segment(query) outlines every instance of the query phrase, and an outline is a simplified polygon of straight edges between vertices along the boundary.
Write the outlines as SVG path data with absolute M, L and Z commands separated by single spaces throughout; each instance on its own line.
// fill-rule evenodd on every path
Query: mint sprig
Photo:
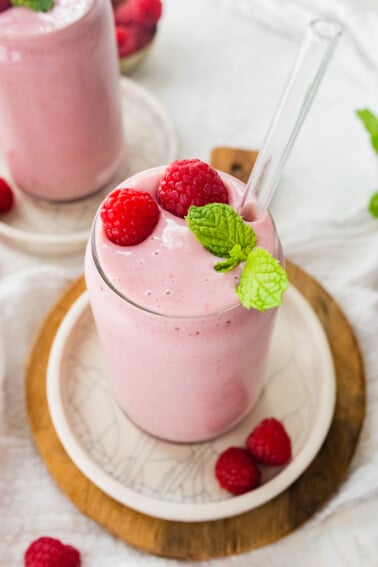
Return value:
M 256 236 L 252 228 L 244 223 L 243 219 L 228 205 L 220 203 L 211 203 L 202 207 L 190 206 L 186 219 L 189 227 L 204 247 L 210 252 L 216 256 L 224 258 L 231 258 L 230 254 L 235 245 L 240 245 L 240 261 L 245 260 L 249 252 L 256 244 Z
M 368 208 L 370 212 L 374 218 L 378 218 L 378 192 L 375 192 L 371 197 Z
M 370 135 L 371 144 L 376 153 L 378 154 L 378 117 L 370 110 L 366 108 L 362 109 L 356 110 L 356 115 L 360 118 Z M 378 191 L 371 196 L 369 203 L 368 209 L 374 218 L 378 218 Z
M 12 6 L 17 7 L 23 7 L 28 8 L 34 11 L 43 12 L 47 12 L 51 10 L 54 6 L 54 0 L 12 0 Z
M 370 139 L 372 146 L 378 155 L 378 117 L 375 116 L 373 112 L 366 108 L 362 109 L 356 110 L 356 115 L 360 118 L 366 129 L 370 135 Z
M 235 268 L 241 261 L 246 260 L 247 256 L 242 251 L 240 244 L 235 244 L 229 252 L 229 257 L 223 262 L 219 262 L 215 264 L 214 269 L 218 272 L 224 273 L 229 271 Z
M 268 252 L 264 249 L 256 247 L 249 254 L 241 275 L 240 281 L 236 289 L 236 291 L 243 305 L 248 308 L 252 307 L 263 312 L 269 309 L 279 306 L 282 302 L 282 296 L 284 292 L 288 287 L 288 277 L 286 272 L 278 261 Z
M 245 262 L 236 292 L 242 304 L 248 309 L 252 307 L 262 312 L 268 309 L 276 307 L 282 303 L 282 296 L 288 285 L 288 278 L 287 274 L 278 261 L 268 252 L 262 248 L 256 247 L 257 239 L 252 227 L 243 220 L 228 204 L 212 203 L 202 207 L 190 206 L 186 219 L 189 227 L 203 246 L 214 255 L 223 258 L 224 262 L 217 262 L 213 268 L 218 272 L 224 273 L 233 270 L 240 262 Z

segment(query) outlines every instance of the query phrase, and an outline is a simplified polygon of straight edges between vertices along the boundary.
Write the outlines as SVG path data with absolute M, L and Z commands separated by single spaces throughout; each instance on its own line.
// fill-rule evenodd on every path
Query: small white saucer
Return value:
M 198 444 L 177 444 L 161 441 L 141 431 L 123 414 L 114 400 L 109 387 L 101 349 L 86 293 L 82 294 L 67 313 L 54 340 L 50 355 L 47 376 L 47 389 L 49 409 L 57 433 L 70 458 L 87 477 L 104 492 L 123 504 L 149 515 L 164 519 L 190 522 L 225 518 L 244 512 L 261 505 L 279 494 L 298 478 L 317 454 L 328 431 L 333 415 L 336 390 L 335 376 L 330 348 L 322 327 L 311 307 L 299 292 L 291 285 L 280 310 L 271 348 L 264 391 L 252 413 L 232 431 L 212 441 Z M 260 420 L 271 415 L 283 421 L 292 440 L 293 458 L 287 466 L 281 469 L 271 468 L 263 472 L 263 483 L 257 490 L 235 497 L 220 489 L 214 475 L 214 465 L 220 452 L 230 446 L 242 446 L 249 433 Z
M 135 82 L 123 77 L 120 81 L 122 111 L 124 118 L 125 156 L 119 171 L 114 179 L 100 192 L 91 197 L 73 203 L 55 204 L 33 198 L 15 189 L 15 206 L 12 211 L 0 217 L 0 237 L 12 244 L 31 252 L 42 254 L 72 253 L 84 249 L 95 213 L 105 194 L 124 179 L 142 170 L 174 161 L 177 154 L 177 141 L 174 127 L 169 116 L 152 94 Z M 9 177 L 4 157 L 0 154 L 0 176 Z

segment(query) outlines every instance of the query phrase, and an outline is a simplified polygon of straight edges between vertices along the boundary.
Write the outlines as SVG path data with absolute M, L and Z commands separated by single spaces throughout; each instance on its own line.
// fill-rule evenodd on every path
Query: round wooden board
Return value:
M 46 373 L 49 355 L 53 340 L 61 322 L 72 304 L 85 288 L 84 279 L 80 278 L 66 291 L 45 321 L 35 341 L 26 368 L 26 402 L 33 435 L 37 446 L 52 476 L 61 489 L 81 511 L 127 543 L 157 555 L 174 558 L 203 560 L 240 553 L 274 542 L 297 528 L 319 510 L 340 485 L 345 476 L 355 450 L 365 413 L 365 386 L 363 365 L 358 345 L 350 325 L 334 300 L 315 280 L 299 268 L 288 261 L 287 266 L 290 279 L 311 304 L 325 330 L 332 350 L 337 380 L 337 396 L 335 412 L 329 433 L 319 453 L 304 473 L 287 489 L 274 499 L 260 507 L 235 517 L 209 522 L 184 523 L 156 519 L 133 510 L 117 502 L 105 494 L 83 475 L 73 463 L 61 445 L 50 418 L 46 395 Z

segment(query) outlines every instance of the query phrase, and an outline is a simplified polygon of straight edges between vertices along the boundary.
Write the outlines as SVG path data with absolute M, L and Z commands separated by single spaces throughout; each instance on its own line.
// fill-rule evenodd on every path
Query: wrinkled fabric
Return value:
M 204 565 L 219 567 L 322 567 L 369 566 L 377 564 L 378 532 L 376 513 L 378 506 L 378 344 L 378 223 L 366 210 L 368 195 L 378 188 L 378 159 L 370 149 L 368 138 L 353 114 L 356 107 L 376 103 L 378 52 L 377 38 L 378 10 L 374 2 L 307 0 L 199 0 L 165 0 L 165 15 L 155 48 L 145 65 L 133 77 L 154 92 L 171 112 L 181 143 L 180 156 L 208 159 L 211 148 L 217 145 L 259 147 L 272 113 L 280 84 L 276 83 L 272 62 L 277 61 L 277 73 L 284 77 L 289 69 L 303 26 L 315 16 L 326 13 L 341 20 L 346 31 L 344 42 L 294 149 L 272 204 L 272 208 L 287 256 L 313 276 L 332 294 L 348 318 L 358 338 L 365 366 L 367 387 L 367 414 L 357 451 L 344 483 L 323 509 L 303 527 L 275 544 L 234 557 L 204 562 L 186 562 L 187 566 Z M 24 364 L 40 325 L 65 288 L 83 269 L 83 256 L 38 258 L 0 242 L 0 565 L 6 567 L 22 566 L 23 552 L 32 540 L 43 535 L 51 535 L 77 547 L 82 553 L 84 567 L 173 567 L 182 563 L 158 558 L 135 549 L 108 534 L 105 530 L 79 512 L 55 485 L 35 447 L 27 420 L 24 392 Z M 233 74 L 238 64 L 241 71 L 239 84 Z M 219 51 L 225 43 L 224 59 L 220 58 Z M 193 27 L 198 20 L 198 29 L 193 33 Z M 209 127 L 199 130 L 204 121 Z M 190 69 L 190 83 L 185 81 Z

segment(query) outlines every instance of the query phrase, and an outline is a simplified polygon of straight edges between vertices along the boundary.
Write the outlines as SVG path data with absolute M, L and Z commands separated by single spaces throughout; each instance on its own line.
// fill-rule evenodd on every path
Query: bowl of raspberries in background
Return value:
M 126 74 L 132 71 L 143 61 L 150 51 L 153 46 L 158 24 L 162 14 L 162 4 L 161 0 L 112 0 L 115 23 L 115 29 L 121 72 Z

